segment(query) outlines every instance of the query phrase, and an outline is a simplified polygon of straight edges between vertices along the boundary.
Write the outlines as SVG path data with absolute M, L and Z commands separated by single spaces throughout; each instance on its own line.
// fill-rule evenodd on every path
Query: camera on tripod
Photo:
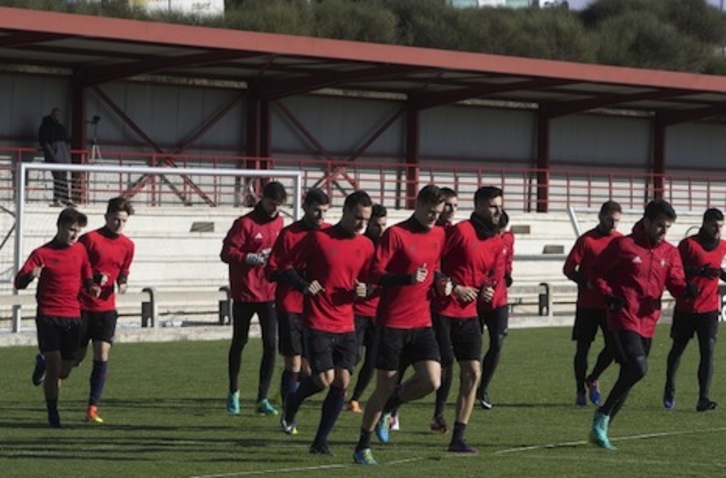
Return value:
M 100 116 L 96 115 L 94 115 L 91 120 L 90 123 L 94 125 L 96 125 L 100 122 L 101 118 Z

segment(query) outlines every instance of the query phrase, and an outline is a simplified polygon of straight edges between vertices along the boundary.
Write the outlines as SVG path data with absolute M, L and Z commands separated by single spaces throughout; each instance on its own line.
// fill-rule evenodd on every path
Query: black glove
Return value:
M 689 298 L 696 298 L 700 295 L 700 291 L 697 285 L 693 283 L 687 283 L 686 285 L 686 289 L 684 295 Z
M 696 274 L 703 277 L 711 278 L 715 278 L 719 277 L 720 273 L 720 269 L 710 267 L 706 265 L 699 268 L 697 270 Z
M 507 288 L 511 287 L 513 280 L 511 275 L 508 274 L 504 276 L 505 282 Z
M 605 297 L 605 302 L 608 310 L 614 312 L 618 312 L 623 309 L 626 304 L 626 300 L 624 298 L 617 296 L 609 295 Z

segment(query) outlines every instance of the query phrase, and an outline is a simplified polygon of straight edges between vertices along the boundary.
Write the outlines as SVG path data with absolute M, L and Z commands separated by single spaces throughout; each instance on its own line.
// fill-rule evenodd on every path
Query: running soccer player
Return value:
M 478 454 L 477 450 L 467 444 L 463 437 L 476 400 L 476 389 L 481 375 L 480 362 L 482 347 L 482 331 L 479 320 L 477 301 L 490 302 L 493 298 L 496 285 L 495 281 L 498 276 L 497 267 L 503 268 L 504 262 L 502 258 L 503 245 L 496 226 L 492 224 L 492 217 L 501 215 L 502 201 L 501 189 L 492 187 L 481 187 L 474 195 L 474 211 L 469 220 L 459 222 L 448 235 L 442 259 L 442 272 L 452 281 L 453 289 L 451 296 L 437 296 L 433 302 L 434 326 L 441 354 L 442 369 L 450 370 L 455 358 L 460 366 L 460 386 L 456 409 L 456 419 L 448 451 L 461 453 Z M 446 424 L 443 415 L 446 398 L 437 391 L 437 407 L 431 429 L 437 431 L 445 431 Z
M 303 295 L 282 277 L 279 268 L 280 263 L 300 242 L 311 231 L 325 228 L 330 226 L 325 220 L 325 215 L 330 205 L 330 200 L 322 190 L 314 188 L 308 191 L 303 201 L 302 208 L 304 212 L 303 218 L 282 229 L 273 247 L 265 272 L 267 278 L 277 283 L 275 297 L 279 334 L 279 353 L 284 357 L 284 369 L 281 379 L 280 393 L 282 404 L 287 395 L 294 392 L 298 387 L 301 371 L 308 371 L 303 358 L 303 338 L 302 329 Z M 299 275 L 304 276 L 303 271 L 298 271 Z
M 669 202 L 659 199 L 650 202 L 646 207 L 643 218 L 634 226 L 631 235 L 615 238 L 598 257 L 591 270 L 590 280 L 605 299 L 611 351 L 620 366 L 619 376 L 603 405 L 595 413 L 590 434 L 590 441 L 597 446 L 606 449 L 615 449 L 608 437 L 609 424 L 621 409 L 632 387 L 647 374 L 647 360 L 656 324 L 661 314 L 661 298 L 665 287 L 676 298 L 687 294 L 694 298 L 699 294 L 696 286 L 686 283 L 681 260 L 677 248 L 665 241 L 665 235 L 676 218 L 676 214 Z
M 362 358 L 363 363 L 358 372 L 358 376 L 352 396 L 348 403 L 347 409 L 355 413 L 361 413 L 360 400 L 375 371 L 375 361 L 378 348 L 376 338 L 375 316 L 380 297 L 380 288 L 373 288 L 368 297 L 356 299 L 354 307 L 357 347 L 358 352 L 356 360 L 356 367 Z M 364 236 L 371 240 L 375 247 L 378 243 L 387 223 L 387 211 L 385 207 L 374 203 L 372 210 L 372 215 L 365 232 Z M 364 347 L 365 353 L 363 357 L 361 352 Z
M 724 223 L 724 215 L 719 209 L 708 209 L 704 214 L 702 224 L 698 233 L 681 241 L 678 247 L 683 264 L 687 281 L 695 284 L 701 292 L 698 298 L 681 297 L 676 302 L 671 329 L 672 346 L 667 359 L 667 368 L 663 404 L 666 409 L 673 409 L 675 405 L 675 377 L 680 361 L 681 356 L 695 332 L 698 338 L 700 360 L 698 368 L 699 395 L 695 410 L 700 412 L 714 410 L 718 404 L 710 399 L 709 393 L 713 370 L 713 360 L 720 312 L 719 279 L 726 280 L 726 272 L 721 268 L 726 251 L 726 241 L 721 240 L 721 233 Z
M 332 455 L 328 443 L 328 438 L 345 403 L 345 395 L 356 360 L 357 350 L 353 304 L 356 297 L 361 298 L 367 295 L 366 276 L 374 251 L 374 245 L 370 240 L 361 235 L 370 219 L 373 205 L 369 195 L 363 191 L 357 191 L 346 197 L 340 222 L 332 227 L 313 232 L 306 236 L 296 250 L 281 263 L 282 274 L 305 296 L 303 317 L 304 321 L 303 331 L 306 355 L 312 374 L 301 381 L 297 390 L 286 397 L 281 424 L 284 433 L 292 434 L 295 429 L 296 416 L 300 406 L 305 399 L 328 388 L 328 393 L 323 403 L 320 423 L 309 452 L 315 454 Z M 299 276 L 297 269 L 305 269 L 305 279 Z
M 109 200 L 106 209 L 104 226 L 81 236 L 79 242 L 85 246 L 90 261 L 95 283 L 100 287 L 101 291 L 98 297 L 82 291 L 80 298 L 85 333 L 76 358 L 76 364 L 80 364 L 85 357 L 88 344 L 92 341 L 93 347 L 93 365 L 90 377 L 90 388 L 86 420 L 97 423 L 103 423 L 97 408 L 100 401 L 107 377 L 109 356 L 115 333 L 118 316 L 115 300 L 115 291 L 122 295 L 126 292 L 129 273 L 134 254 L 135 244 L 122 233 L 130 215 L 134 212 L 131 203 L 125 197 L 117 197 Z
M 48 423 L 51 428 L 61 428 L 61 422 L 58 407 L 60 380 L 65 379 L 69 376 L 73 367 L 83 331 L 79 294 L 84 287 L 91 295 L 98 296 L 101 290 L 93 281 L 93 274 L 86 250 L 77 240 L 83 227 L 87 225 L 87 216 L 73 208 L 65 208 L 59 215 L 57 221 L 57 232 L 51 241 L 34 250 L 14 278 L 14 287 L 19 290 L 24 289 L 37 278 L 39 281 L 36 294 L 37 304 L 36 326 L 39 349 L 44 358 L 46 371 L 43 383 L 47 409 Z
M 590 271 L 598 256 L 614 238 L 623 236 L 617 230 L 622 213 L 621 207 L 616 201 L 606 201 L 601 207 L 598 216 L 598 225 L 580 236 L 576 241 L 563 266 L 563 274 L 578 285 L 578 294 L 574 324 L 572 332 L 572 340 L 576 342 L 576 351 L 573 362 L 576 382 L 576 405 L 582 407 L 587 406 L 586 388 L 590 401 L 594 404 L 599 404 L 601 399 L 599 384 L 599 377 L 613 361 L 612 353 L 605 343 L 597 358 L 596 364 L 591 373 L 587 376 L 589 350 L 597 334 L 598 328 L 602 331 L 603 337 L 607 337 L 606 307 L 604 298 L 589 282 Z
M 389 413 L 403 403 L 421 398 L 438 389 L 441 377 L 440 356 L 430 317 L 431 294 L 435 283 L 439 293 L 450 292 L 451 282 L 434 281 L 434 273 L 438 269 L 445 241 L 444 229 L 435 227 L 436 221 L 445 205 L 439 187 L 429 185 L 419 190 L 413 215 L 407 220 L 388 228 L 384 233 L 375 254 L 369 275 L 369 282 L 382 287 L 377 319 L 379 346 L 377 362 L 377 385 L 364 410 L 359 439 L 353 455 L 355 464 L 377 465 L 369 445 L 374 428 L 381 443 L 389 440 Z M 412 363 L 415 373 L 398 387 L 398 375 L 402 362 Z
M 269 415 L 277 415 L 277 410 L 270 402 L 267 395 L 274 370 L 276 349 L 277 325 L 274 300 L 276 286 L 265 277 L 264 270 L 273 245 L 283 227 L 283 220 L 279 213 L 281 205 L 285 203 L 288 196 L 282 183 L 273 181 L 266 184 L 263 190 L 262 198 L 251 212 L 237 219 L 225 237 L 220 257 L 223 262 L 229 265 L 230 288 L 233 301 L 233 336 L 228 355 L 228 373 L 229 391 L 227 401 L 227 412 L 236 415 L 240 413 L 238 376 L 240 371 L 242 352 L 248 341 L 250 325 L 253 315 L 257 314 L 260 326 L 263 345 L 263 351 L 260 364 L 256 411 L 260 414 Z

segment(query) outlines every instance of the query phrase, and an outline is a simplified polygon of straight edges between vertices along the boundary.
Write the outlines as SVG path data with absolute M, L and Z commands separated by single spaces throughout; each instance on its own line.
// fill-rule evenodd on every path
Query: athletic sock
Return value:
M 451 443 L 463 442 L 464 436 L 466 430 L 467 424 L 462 423 L 457 421 L 456 423 L 455 421 Z
M 357 451 L 365 449 L 370 447 L 372 432 L 361 428 L 358 442 L 355 449 Z
M 316 436 L 314 442 L 317 443 L 327 443 L 327 439 L 333 428 L 341 410 L 344 407 L 346 390 L 335 386 L 331 386 L 323 403 L 321 418 Z
M 320 392 L 324 389 L 317 386 L 313 378 L 309 376 L 303 379 L 295 392 L 287 396 L 285 402 L 285 411 L 284 416 L 285 420 L 289 422 L 293 420 L 300 406 L 305 399 L 310 396 Z
M 94 361 L 92 372 L 90 378 L 90 388 L 89 405 L 96 405 L 99 403 L 105 384 L 108 366 L 108 362 L 104 361 Z

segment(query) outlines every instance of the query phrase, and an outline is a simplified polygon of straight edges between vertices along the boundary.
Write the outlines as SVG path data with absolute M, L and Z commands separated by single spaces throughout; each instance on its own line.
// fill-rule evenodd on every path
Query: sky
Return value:
M 587 6 L 588 4 L 593 3 L 594 0 L 568 0 L 569 5 L 571 9 L 581 9 Z M 721 0 L 707 0 L 709 4 L 719 7 L 721 4 Z M 726 5 L 723 9 L 726 10 Z M 726 1 L 723 2 L 726 4 Z

